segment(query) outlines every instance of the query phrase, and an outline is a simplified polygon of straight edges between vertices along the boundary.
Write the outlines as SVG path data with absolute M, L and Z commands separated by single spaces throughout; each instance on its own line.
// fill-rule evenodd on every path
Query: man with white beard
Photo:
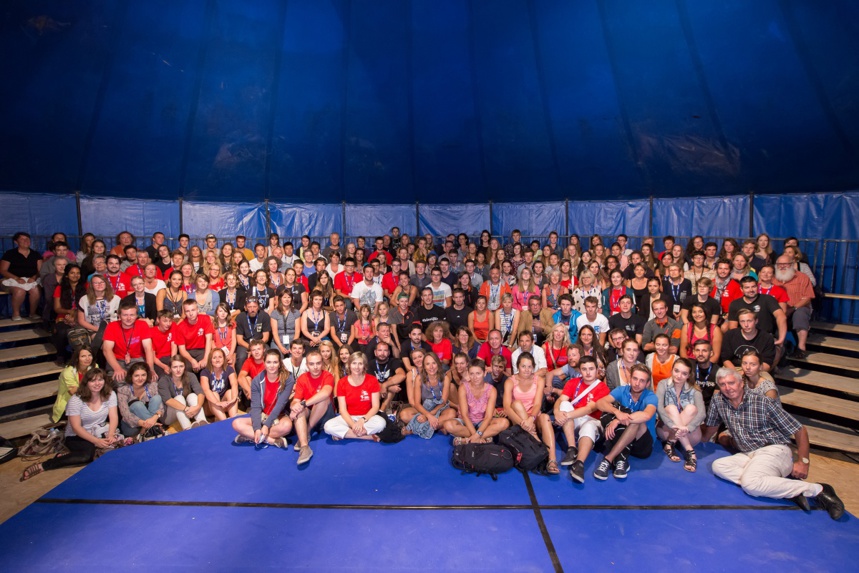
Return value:
M 798 272 L 795 265 L 787 255 L 781 255 L 776 262 L 774 284 L 784 287 L 788 294 L 787 315 L 793 329 L 797 331 L 797 349 L 793 356 L 801 359 L 807 357 L 806 345 L 812 312 L 810 303 L 815 296 L 811 282 L 805 274 Z

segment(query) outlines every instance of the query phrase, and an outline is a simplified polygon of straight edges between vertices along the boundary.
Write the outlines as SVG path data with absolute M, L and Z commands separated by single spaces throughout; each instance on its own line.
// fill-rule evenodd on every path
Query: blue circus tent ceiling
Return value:
M 376 204 L 509 202 L 739 195 L 847 190 L 859 187 L 859 3 L 848 1 L 746 0 L 582 0 L 147 0 L 6 0 L 0 13 L 0 190 L 197 201 Z

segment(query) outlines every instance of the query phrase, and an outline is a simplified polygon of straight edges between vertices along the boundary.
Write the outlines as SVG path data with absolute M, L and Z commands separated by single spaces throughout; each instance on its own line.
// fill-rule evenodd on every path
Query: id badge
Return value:
M 223 354 L 228 355 L 229 353 L 229 349 L 225 346 L 224 346 L 220 349 L 225 353 Z
M 681 308 L 679 304 L 675 304 L 674 306 L 673 304 L 673 313 L 676 315 L 680 313 Z
M 290 335 L 287 334 L 283 334 L 282 337 L 282 342 L 284 345 L 288 345 L 290 343 L 291 339 Z
M 311 336 L 316 337 L 318 337 L 320 334 L 320 332 L 315 330 L 311 332 Z
M 346 332 L 342 332 L 340 335 L 340 337 L 341 343 L 345 344 L 348 340 L 348 336 Z

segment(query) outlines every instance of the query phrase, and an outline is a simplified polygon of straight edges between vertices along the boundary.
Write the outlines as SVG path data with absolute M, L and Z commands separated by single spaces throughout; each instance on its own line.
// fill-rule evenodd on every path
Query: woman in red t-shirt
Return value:
M 356 352 L 350 355 L 347 366 L 350 373 L 341 379 L 336 386 L 336 392 L 340 415 L 325 423 L 323 430 L 335 440 L 347 438 L 379 441 L 376 435 L 386 427 L 386 419 L 376 415 L 380 406 L 380 385 L 378 379 L 366 373 L 367 357 L 361 352 Z

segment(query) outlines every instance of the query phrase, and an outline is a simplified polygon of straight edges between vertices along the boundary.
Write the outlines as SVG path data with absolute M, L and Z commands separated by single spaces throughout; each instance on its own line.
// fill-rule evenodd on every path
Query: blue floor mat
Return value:
M 189 570 L 194 571 L 282 570 L 327 571 L 489 571 L 552 571 L 552 566 L 532 510 L 321 510 L 219 507 L 173 507 L 47 504 L 37 503 L 0 526 L 3 567 L 5 571 L 44 571 L 48 569 L 121 571 L 136 568 L 147 571 Z
M 246 502 L 303 504 L 411 505 L 517 505 L 530 503 L 521 475 L 512 471 L 502 475 L 494 483 L 489 476 L 462 476 L 449 463 L 451 447 L 448 439 L 440 435 L 428 441 L 413 436 L 397 444 L 379 444 L 356 440 L 335 442 L 323 436 L 310 442 L 315 455 L 310 463 L 300 468 L 296 467 L 297 452 L 270 447 L 258 451 L 251 444 L 235 445 L 231 442 L 235 434 L 228 423 L 218 423 L 109 453 L 46 494 L 48 498 L 71 499 L 125 499 L 171 501 L 235 501 L 237 497 Z
M 859 522 L 851 516 L 842 518 L 842 522 L 833 522 L 824 511 L 813 511 L 809 515 L 797 510 L 632 510 L 543 510 L 542 514 L 560 561 L 567 568 L 584 558 L 590 571 L 629 571 L 661 573 L 667 571 L 721 572 L 732 571 L 853 571 L 859 552 Z

